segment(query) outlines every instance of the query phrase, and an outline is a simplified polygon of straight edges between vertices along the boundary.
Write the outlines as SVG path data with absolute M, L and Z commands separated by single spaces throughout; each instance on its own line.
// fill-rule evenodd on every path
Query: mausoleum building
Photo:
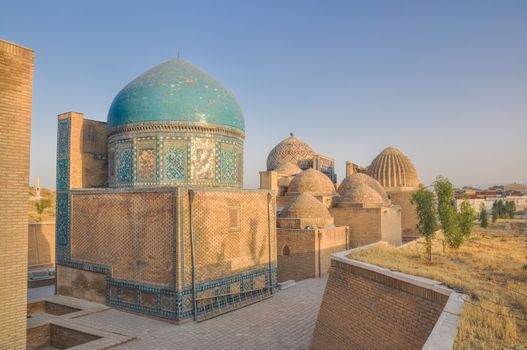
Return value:
M 180 57 L 154 67 L 125 86 L 116 96 L 110 108 L 106 123 L 85 119 L 82 113 L 70 112 L 58 116 L 57 185 L 57 293 L 108 304 L 114 307 L 170 319 L 178 322 L 191 319 L 202 320 L 271 296 L 276 280 L 276 253 L 275 198 L 268 190 L 243 190 L 243 145 L 245 134 L 243 114 L 233 94 L 202 70 Z

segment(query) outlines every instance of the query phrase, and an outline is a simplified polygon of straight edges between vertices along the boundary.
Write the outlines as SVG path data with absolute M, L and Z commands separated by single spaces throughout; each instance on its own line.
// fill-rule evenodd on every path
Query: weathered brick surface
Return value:
M 349 239 L 350 247 L 353 248 L 380 241 L 382 237 L 381 217 L 383 208 L 374 208 L 349 207 L 345 208 L 331 208 L 330 212 L 333 217 L 336 226 L 349 226 Z
M 29 269 L 35 269 L 43 267 L 53 267 L 55 264 L 55 222 L 39 223 L 29 223 L 28 242 L 28 259 Z
M 373 272 L 338 262 L 333 262 L 330 272 L 311 345 L 313 349 L 421 349 L 434 326 L 448 298 L 441 294 Z
M 104 193 L 87 192 L 83 194 L 72 193 L 72 241 L 71 246 L 72 258 L 88 262 L 112 266 L 112 274 L 114 278 L 160 284 L 168 286 L 172 284 L 172 256 L 174 201 L 174 196 L 172 192 Z
M 81 188 L 104 187 L 107 182 L 108 175 L 107 164 L 107 146 L 106 123 L 102 122 L 85 119 L 83 113 L 69 112 L 60 116 L 69 116 L 71 120 L 70 143 L 70 188 Z
M 65 266 L 57 265 L 57 290 L 58 294 L 84 299 L 100 303 L 105 303 L 106 297 L 106 275 L 99 273 L 92 272 L 71 268 Z
M 309 278 L 319 277 L 327 273 L 331 264 L 330 257 L 333 253 L 347 249 L 347 238 L 346 227 L 329 228 L 312 230 L 289 229 L 277 228 L 278 266 L 278 282 L 290 280 L 300 281 Z
M 33 65 L 34 54 L 32 50 L 0 40 L 0 201 L 3 206 L 0 215 L 0 349 L 26 349 L 26 308 L 28 249 L 27 251 L 28 220 L 27 213 L 31 117 Z
M 387 191 L 393 204 L 401 206 L 401 215 L 402 237 L 403 242 L 410 241 L 420 236 L 416 228 L 418 221 L 416 212 L 415 205 L 411 204 L 411 196 L 416 191 L 400 191 Z

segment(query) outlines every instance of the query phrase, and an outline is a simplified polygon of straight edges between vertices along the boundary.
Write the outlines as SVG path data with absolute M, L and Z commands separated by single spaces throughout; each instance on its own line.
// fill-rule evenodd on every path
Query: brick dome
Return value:
M 291 136 L 283 140 L 272 149 L 267 158 L 267 170 L 275 170 L 281 165 L 290 162 L 297 165 L 299 161 L 313 158 L 316 154 L 312 148 L 307 144 L 296 137 L 291 135 Z
M 301 193 L 301 194 L 291 199 L 281 212 L 279 216 L 281 218 L 331 218 L 329 211 L 324 204 L 318 200 L 312 195 L 308 193 Z
M 363 183 L 353 187 L 349 190 L 342 196 L 338 202 L 338 207 L 343 207 L 357 205 L 361 205 L 365 206 L 374 207 L 382 206 L 384 201 L 381 195 L 377 191 L 367 184 Z
M 389 205 L 390 201 L 386 192 L 383 187 L 379 183 L 379 182 L 368 175 L 363 173 L 355 173 L 345 178 L 339 186 L 338 189 L 338 193 L 343 196 L 352 188 L 361 184 L 365 184 L 369 186 L 375 190 L 380 194 L 383 199 L 384 204 Z
M 277 171 L 279 175 L 291 176 L 296 175 L 302 172 L 302 169 L 297 166 L 298 165 L 291 163 L 293 162 L 288 162 L 281 165 L 277 168 L 274 170 Z
M 294 177 L 289 186 L 288 190 L 288 194 L 302 193 L 307 192 L 314 194 L 319 194 L 330 195 L 335 192 L 335 188 L 332 182 L 326 175 L 319 171 L 311 168 L 302 172 Z
M 419 181 L 416 170 L 410 159 L 399 150 L 392 147 L 388 147 L 381 152 L 371 163 L 367 170 L 368 175 L 369 175 L 375 179 L 386 189 L 392 188 L 409 187 L 419 187 Z

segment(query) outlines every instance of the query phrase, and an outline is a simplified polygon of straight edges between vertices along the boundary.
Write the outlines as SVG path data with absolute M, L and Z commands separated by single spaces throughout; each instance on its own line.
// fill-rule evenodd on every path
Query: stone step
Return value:
M 293 287 L 295 285 L 295 281 L 293 280 L 289 280 L 287 281 L 283 281 L 285 282 L 278 283 L 279 290 L 284 290 L 288 288 Z

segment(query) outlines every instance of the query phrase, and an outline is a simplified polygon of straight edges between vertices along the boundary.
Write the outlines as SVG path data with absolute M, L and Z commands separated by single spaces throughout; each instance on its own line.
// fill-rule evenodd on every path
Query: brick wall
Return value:
M 315 251 L 315 230 L 303 230 L 277 228 L 278 271 L 278 281 L 281 282 L 289 280 L 299 281 L 308 278 L 312 278 L 316 276 L 317 263 Z
M 289 280 L 299 281 L 308 278 L 314 278 L 327 273 L 330 266 L 330 257 L 333 253 L 347 249 L 347 236 L 346 227 L 336 227 L 312 230 L 277 228 L 278 270 L 278 281 L 281 282 Z
M 382 237 L 381 230 L 381 212 L 382 208 L 368 208 L 349 207 L 345 208 L 330 208 L 330 212 L 333 217 L 336 226 L 349 226 L 349 243 L 351 248 L 357 247 L 380 241 Z
M 389 243 L 395 245 L 400 245 L 402 242 L 401 210 L 400 206 L 382 207 L 381 214 L 381 240 Z
M 376 272 L 338 261 L 332 260 L 332 266 L 317 321 L 311 344 L 311 349 L 399 349 L 403 350 L 421 349 L 425 343 L 440 315 L 448 299 L 447 295 Z
M 230 276 L 258 268 L 267 268 L 271 257 L 271 264 L 276 264 L 276 239 L 275 210 L 274 201 L 269 200 L 267 192 L 259 191 L 210 191 L 195 189 L 194 194 L 194 199 L 192 203 L 192 222 L 195 246 L 196 282 L 201 283 Z M 184 277 L 183 285 L 187 287 L 191 285 L 192 259 L 191 261 L 190 212 L 189 191 L 181 189 L 180 194 L 181 206 L 178 210 L 183 210 L 183 216 L 184 222 L 177 224 L 183 231 L 184 256 L 181 265 Z
M 345 250 L 348 248 L 348 241 L 347 243 L 348 236 L 347 227 L 335 227 L 333 228 L 319 229 L 320 235 L 319 247 L 320 261 L 320 267 L 321 275 L 324 275 L 328 273 L 331 265 L 331 256 L 333 253 Z
M 73 112 L 59 115 L 60 118 L 67 117 L 71 119 L 70 130 L 70 188 L 84 188 L 103 187 L 106 185 L 108 177 L 107 156 L 107 146 L 106 123 L 102 122 L 85 119 L 83 113 Z
M 33 50 L 0 40 L 0 201 L 3 205 L 0 218 L 0 349 L 26 349 L 26 314 L 28 253 L 27 249 L 28 223 L 27 211 L 29 172 L 30 137 L 31 119 L 33 66 L 34 54 Z
M 55 264 L 55 222 L 29 223 L 28 242 L 28 259 L 29 269 L 35 269 L 43 267 L 53 267 Z
M 395 205 L 399 205 L 401 208 L 401 215 L 402 237 L 403 242 L 407 242 L 414 239 L 419 237 L 419 233 L 417 231 L 416 226 L 418 222 L 415 207 L 411 202 L 411 197 L 414 192 L 410 190 L 406 191 L 389 191 L 387 192 L 391 199 L 391 202 Z
M 105 191 L 101 193 L 96 190 L 89 191 L 85 190 L 72 193 L 71 246 L 71 255 L 72 259 L 98 264 L 108 265 L 112 266 L 112 278 L 160 284 L 166 286 L 172 286 L 173 256 L 173 232 L 174 196 L 173 192 L 117 192 Z
M 106 299 L 106 275 L 101 273 L 97 273 L 68 267 L 60 265 L 57 265 L 57 290 L 58 294 L 87 300 L 100 303 L 105 303 Z

